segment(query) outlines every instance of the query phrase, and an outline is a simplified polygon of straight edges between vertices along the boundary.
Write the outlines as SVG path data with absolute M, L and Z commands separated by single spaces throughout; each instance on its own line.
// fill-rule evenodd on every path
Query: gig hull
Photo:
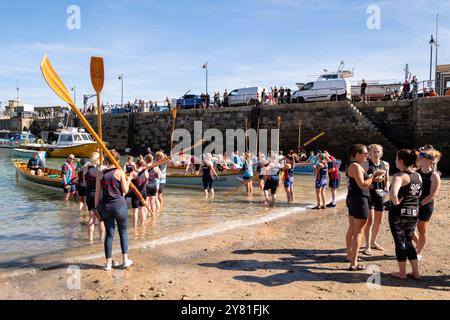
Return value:
M 16 174 L 22 179 L 26 181 L 45 188 L 56 190 L 63 190 L 63 185 L 61 184 L 60 171 L 53 169 L 46 168 L 42 177 L 30 174 L 27 167 L 26 163 L 19 160 L 14 160 L 14 164 L 16 168 Z

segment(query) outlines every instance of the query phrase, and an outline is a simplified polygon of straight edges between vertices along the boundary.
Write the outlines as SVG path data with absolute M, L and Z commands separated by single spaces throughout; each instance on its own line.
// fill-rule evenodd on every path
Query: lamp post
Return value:
M 121 74 L 118 78 L 118 80 L 121 80 L 121 104 L 122 108 L 124 107 L 123 100 L 123 74 Z
M 431 82 L 432 78 L 432 68 L 433 52 L 433 44 L 434 46 L 436 42 L 435 41 L 433 37 L 433 34 L 431 34 L 431 38 L 429 42 L 430 46 L 430 70 L 429 79 Z
M 74 102 L 76 106 L 76 85 L 72 85 L 74 86 L 71 88 L 71 91 L 75 92 L 74 93 Z
M 203 66 L 202 68 L 205 69 L 206 73 L 206 95 L 208 95 L 208 63 L 206 62 Z

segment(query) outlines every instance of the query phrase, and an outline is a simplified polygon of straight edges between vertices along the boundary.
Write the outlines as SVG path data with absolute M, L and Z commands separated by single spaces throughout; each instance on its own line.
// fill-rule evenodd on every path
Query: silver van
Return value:
M 296 84 L 299 86 L 299 90 L 294 92 L 290 100 L 295 103 L 300 103 L 312 101 L 338 101 L 351 100 L 351 85 L 349 81 L 345 79 L 337 79 L 335 80 L 321 80 L 304 84 Z
M 261 102 L 261 94 L 264 88 L 260 87 L 249 87 L 247 88 L 242 88 L 236 89 L 232 91 L 228 94 L 228 106 L 251 105 L 258 103 L 256 102 Z

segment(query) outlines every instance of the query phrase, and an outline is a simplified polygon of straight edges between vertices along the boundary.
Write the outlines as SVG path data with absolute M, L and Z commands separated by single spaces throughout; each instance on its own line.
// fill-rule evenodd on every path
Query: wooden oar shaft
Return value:
M 101 93 L 99 92 L 97 92 L 97 113 L 98 131 L 99 137 L 103 142 L 102 129 L 102 116 L 101 97 Z M 103 165 L 103 152 L 100 151 L 100 164 Z M 100 150 L 100 146 L 99 144 L 99 148 Z
M 109 159 L 118 170 L 123 171 L 120 165 L 111 153 L 103 142 L 99 135 L 94 130 L 86 119 L 75 105 L 71 103 L 69 103 L 72 109 L 77 115 L 80 119 L 85 127 L 96 141 L 97 141 L 99 145 L 103 151 Z M 144 198 L 137 188 L 131 183 L 130 188 L 136 195 L 139 199 L 142 204 L 151 212 L 151 210 Z
M 315 137 L 311 139 L 303 145 L 305 147 L 310 144 L 316 140 L 320 137 L 326 134 L 324 133 L 326 132 L 323 132 L 321 133 Z

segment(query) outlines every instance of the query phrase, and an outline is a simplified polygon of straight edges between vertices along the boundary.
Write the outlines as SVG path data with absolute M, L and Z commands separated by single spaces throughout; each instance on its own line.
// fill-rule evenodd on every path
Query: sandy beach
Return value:
M 386 248 L 386 254 L 375 250 L 373 257 L 361 256 L 368 271 L 356 272 L 346 272 L 348 264 L 345 260 L 345 234 L 347 227 L 347 211 L 344 202 L 340 202 L 337 208 L 318 211 L 307 211 L 255 226 L 240 228 L 210 236 L 159 246 L 155 248 L 134 250 L 129 253 L 135 264 L 128 270 L 117 269 L 107 272 L 102 269 L 104 259 L 98 259 L 78 264 L 80 275 L 79 289 L 69 290 L 70 276 L 67 270 L 68 263 L 32 273 L 0 280 L 0 299 L 81 299 L 195 300 L 213 299 L 222 300 L 233 300 L 272 299 L 276 300 L 329 299 L 363 300 L 368 299 L 450 299 L 450 247 L 447 243 L 450 220 L 448 213 L 450 206 L 450 180 L 444 180 L 429 227 L 429 239 L 419 266 L 423 277 L 420 281 L 409 279 L 404 281 L 391 278 L 388 274 L 397 270 L 393 241 L 388 226 L 386 213 L 378 242 Z M 366 284 L 370 276 L 373 285 Z

